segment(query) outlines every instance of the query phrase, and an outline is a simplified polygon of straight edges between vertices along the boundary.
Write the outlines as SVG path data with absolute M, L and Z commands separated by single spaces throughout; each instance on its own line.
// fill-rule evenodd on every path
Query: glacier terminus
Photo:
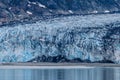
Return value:
M 69 16 L 52 18 L 44 20 L 45 21 L 40 20 L 35 22 L 35 23 L 8 25 L 0 27 L 0 62 L 30 62 L 28 61 L 37 62 L 62 62 L 74 60 L 92 62 L 107 62 L 107 61 L 115 63 L 120 63 L 120 14 L 114 13 L 116 14 L 104 14 L 98 15 L 100 14 L 94 15 L 95 14 L 89 15 L 85 15 Z

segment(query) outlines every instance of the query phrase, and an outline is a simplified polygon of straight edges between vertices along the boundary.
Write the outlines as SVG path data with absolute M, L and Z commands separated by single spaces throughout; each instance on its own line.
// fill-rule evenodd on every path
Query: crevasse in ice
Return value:
M 46 20 L 42 21 L 37 21 L 36 23 L 26 24 L 17 24 L 14 26 L 5 26 L 0 28 L 0 62 L 26 62 L 31 60 L 37 57 L 38 56 L 44 56 L 42 55 L 49 56 L 55 56 L 62 55 L 66 57 L 67 59 L 71 60 L 77 58 L 78 58 L 84 61 L 84 60 L 88 60 L 92 62 L 105 60 L 109 60 L 114 62 L 116 63 L 120 63 L 120 18 L 120 14 L 105 14 L 103 15 L 94 15 L 78 16 L 60 17 Z

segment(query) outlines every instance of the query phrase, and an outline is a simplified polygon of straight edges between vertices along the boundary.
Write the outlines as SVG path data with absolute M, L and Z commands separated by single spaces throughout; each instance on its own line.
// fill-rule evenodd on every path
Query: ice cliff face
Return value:
M 110 61 L 116 63 L 120 63 L 120 14 L 107 14 L 103 15 L 94 15 L 78 16 L 62 17 L 50 19 L 43 21 L 39 21 L 35 23 L 27 24 L 20 24 L 13 26 L 4 26 L 0 28 L 0 62 L 20 62 L 35 61 L 39 62 L 46 61 L 56 62 L 69 61 L 74 59 L 78 59 L 82 61 L 88 61 L 92 62 L 101 61 Z

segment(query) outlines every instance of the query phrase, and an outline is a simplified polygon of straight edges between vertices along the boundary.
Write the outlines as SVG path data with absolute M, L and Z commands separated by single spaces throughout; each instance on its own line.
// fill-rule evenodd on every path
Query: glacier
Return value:
M 51 18 L 49 19 L 36 21 L 35 23 L 31 23 L 27 24 L 28 23 L 22 24 L 8 25 L 0 27 L 0 62 L 28 62 L 30 61 L 35 62 L 40 62 L 44 59 L 48 60 L 44 61 L 48 61 L 53 58 L 46 59 L 51 57 L 63 56 L 65 57 L 59 58 L 58 62 L 60 62 L 64 58 L 68 60 L 79 59 L 83 61 L 87 60 L 91 62 L 107 61 L 111 61 L 115 63 L 120 63 L 120 14 L 115 13 L 117 14 L 110 14 L 92 15 L 88 15 L 68 16 L 63 17 Z M 42 56 L 42 60 L 38 60 L 41 58 Z

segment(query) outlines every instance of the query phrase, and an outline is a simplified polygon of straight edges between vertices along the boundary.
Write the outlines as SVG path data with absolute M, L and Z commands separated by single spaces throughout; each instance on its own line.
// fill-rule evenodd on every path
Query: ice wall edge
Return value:
M 120 63 L 120 22 L 119 17 L 120 19 L 120 14 L 106 14 L 104 15 L 97 15 L 77 16 L 62 17 L 58 18 L 50 19 L 43 21 L 37 21 L 36 23 L 28 24 L 19 24 L 15 26 L 5 26 L 0 28 L 0 62 L 29 62 L 27 61 L 36 62 L 50 62 L 56 62 L 69 61 L 74 59 L 78 59 L 81 61 L 97 62 L 102 61 L 110 61 L 116 63 Z

